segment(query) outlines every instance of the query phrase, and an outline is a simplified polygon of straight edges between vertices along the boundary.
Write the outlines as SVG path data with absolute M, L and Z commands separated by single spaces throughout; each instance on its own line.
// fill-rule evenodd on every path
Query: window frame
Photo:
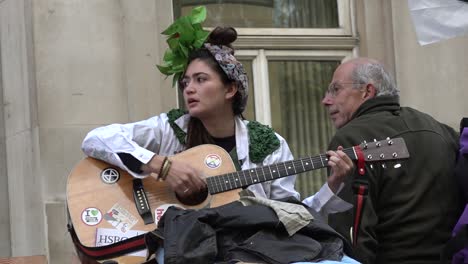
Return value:
M 254 100 L 256 120 L 262 123 L 270 126 L 272 125 L 271 110 L 269 77 L 268 62 L 270 61 L 287 60 L 300 60 L 307 61 L 311 60 L 332 61 L 340 61 L 342 62 L 355 56 L 356 50 L 303 50 L 270 50 L 261 49 L 257 50 L 236 50 L 236 57 L 241 60 L 252 60 L 252 82 L 255 88 Z
M 354 0 L 336 0 L 338 9 L 338 23 L 339 27 L 335 28 L 244 28 L 240 27 L 236 29 L 240 35 L 247 36 L 270 36 L 274 35 L 285 36 L 297 36 L 301 35 L 306 36 L 350 36 L 354 35 L 354 29 L 352 15 L 354 11 L 352 7 L 354 6 Z

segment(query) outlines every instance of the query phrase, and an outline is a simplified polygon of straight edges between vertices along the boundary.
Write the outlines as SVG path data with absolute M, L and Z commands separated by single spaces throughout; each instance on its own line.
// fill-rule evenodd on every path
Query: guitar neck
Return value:
M 291 175 L 313 170 L 323 168 L 328 166 L 328 156 L 325 154 L 321 154 L 316 156 L 302 158 L 297 160 L 293 160 L 266 166 L 249 169 L 207 178 L 207 184 L 209 193 L 214 194 L 245 187 L 259 183 L 273 180 Z M 356 160 L 357 156 L 353 147 L 342 150 L 352 159 Z

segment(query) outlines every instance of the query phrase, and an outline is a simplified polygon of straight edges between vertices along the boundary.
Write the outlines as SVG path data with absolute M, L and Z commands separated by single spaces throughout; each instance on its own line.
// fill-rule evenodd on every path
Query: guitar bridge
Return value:
M 138 212 L 146 225 L 149 224 L 154 223 L 154 221 L 151 210 L 150 206 L 147 199 L 142 180 L 140 179 L 133 179 L 133 193 L 135 205 L 137 209 Z

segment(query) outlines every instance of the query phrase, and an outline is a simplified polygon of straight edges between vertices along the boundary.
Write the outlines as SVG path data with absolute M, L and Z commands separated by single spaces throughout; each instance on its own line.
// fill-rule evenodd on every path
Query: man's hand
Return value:
M 329 188 L 336 194 L 340 186 L 344 181 L 347 175 L 349 175 L 354 170 L 354 165 L 351 159 L 342 151 L 343 149 L 340 145 L 337 151 L 328 151 L 327 154 L 329 157 L 328 164 L 331 168 L 331 174 L 328 178 L 327 181 Z

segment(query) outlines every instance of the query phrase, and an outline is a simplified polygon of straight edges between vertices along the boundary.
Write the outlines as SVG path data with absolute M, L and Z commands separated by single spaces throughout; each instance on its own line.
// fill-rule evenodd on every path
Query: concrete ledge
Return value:
M 1 258 L 0 259 L 0 264 L 47 264 L 47 260 L 45 256 L 25 256 L 23 257 Z

